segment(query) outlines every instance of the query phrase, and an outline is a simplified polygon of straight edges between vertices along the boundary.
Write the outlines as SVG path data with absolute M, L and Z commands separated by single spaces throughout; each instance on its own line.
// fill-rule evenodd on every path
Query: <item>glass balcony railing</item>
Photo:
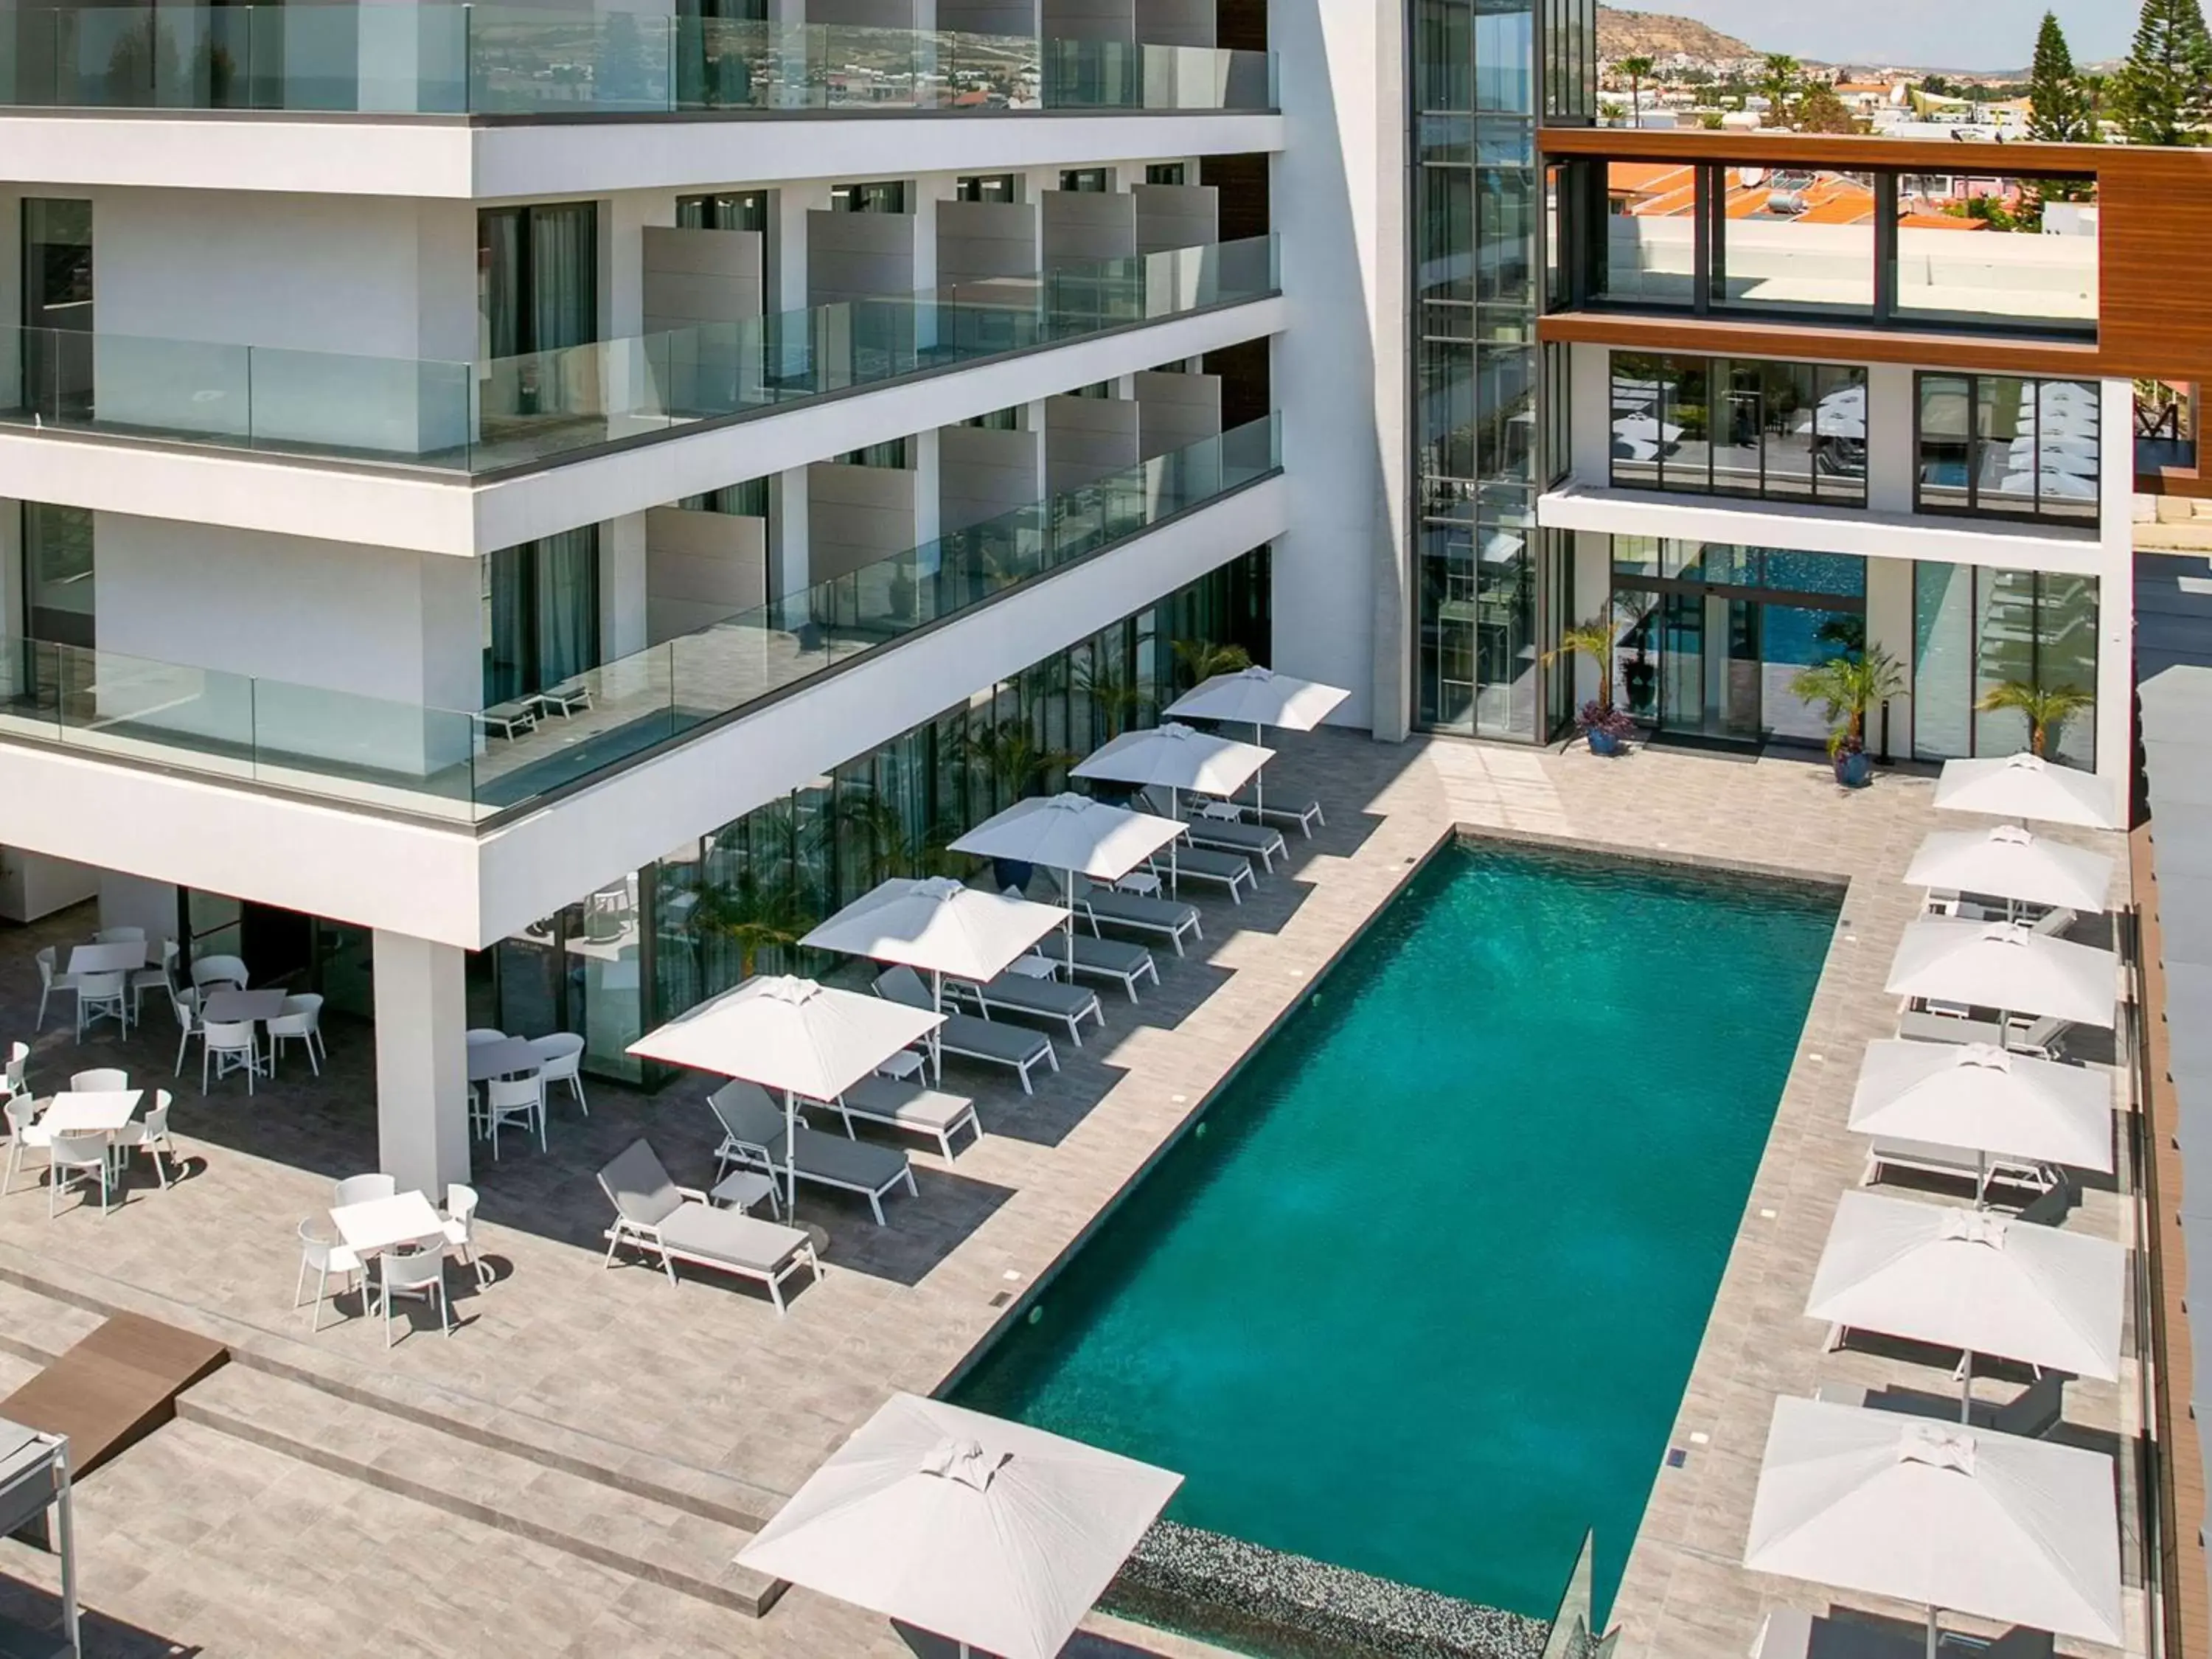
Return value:
M 649 750 L 823 672 L 1270 475 L 1280 466 L 1278 417 L 1272 416 L 814 586 L 586 672 L 544 699 L 504 706 L 501 719 L 21 638 L 0 639 L 0 735 L 453 822 L 473 823 L 632 763 Z
M 574 452 L 1066 342 L 1101 331 L 1264 296 L 1279 286 L 1275 240 L 1263 237 L 1114 259 L 1068 263 L 1038 274 L 610 341 L 470 364 L 43 329 L 0 331 L 0 422 L 247 450 L 397 463 L 476 473 L 543 465 Z
M 0 102 L 21 107 L 109 107 L 498 115 L 884 110 L 1262 111 L 1276 106 L 1275 58 L 1271 52 L 854 26 L 753 22 L 629 10 L 566 12 L 538 7 L 398 3 L 215 6 L 192 3 L 71 9 L 1 8 Z

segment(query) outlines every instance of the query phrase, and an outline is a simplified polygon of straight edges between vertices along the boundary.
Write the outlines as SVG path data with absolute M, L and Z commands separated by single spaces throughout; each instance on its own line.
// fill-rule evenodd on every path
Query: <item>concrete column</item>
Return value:
M 465 956 L 460 948 L 379 929 L 373 937 L 380 1165 L 404 1190 L 422 1190 L 437 1201 L 448 1183 L 469 1181 L 471 1167 L 464 1036 L 465 1029 Z
M 809 212 L 829 208 L 830 186 L 829 181 L 787 183 L 775 192 L 776 265 L 771 307 L 787 313 L 805 309 L 809 290 Z
M 941 452 L 939 429 L 932 427 L 915 434 L 915 544 L 921 548 L 934 541 L 941 532 Z
M 784 597 L 809 585 L 811 466 L 802 465 L 778 474 L 772 483 L 771 536 L 769 592 L 772 597 Z
M 2099 536 L 2100 545 L 2096 745 L 2098 774 L 2111 783 L 2124 813 L 2128 801 L 2132 764 L 2134 507 L 2133 383 L 2109 378 L 2102 382 L 2100 410 L 2102 438 Z
M 1889 652 L 1903 673 L 1904 689 L 1889 701 L 1889 757 L 1895 760 L 1910 759 L 1912 750 L 1913 561 L 1869 556 L 1866 562 L 1866 618 L 1868 643 Z M 1868 712 L 1867 745 L 1869 752 L 1880 755 L 1881 714 L 1878 707 Z
M 646 514 L 623 514 L 601 526 L 600 562 L 601 659 L 608 661 L 643 650 L 647 644 L 647 557 Z
M 1904 513 L 1913 512 L 1914 485 L 1917 470 L 1913 445 L 1915 421 L 1913 369 L 1902 365 L 1876 364 L 1869 366 L 1867 395 L 1868 506 L 1870 510 Z

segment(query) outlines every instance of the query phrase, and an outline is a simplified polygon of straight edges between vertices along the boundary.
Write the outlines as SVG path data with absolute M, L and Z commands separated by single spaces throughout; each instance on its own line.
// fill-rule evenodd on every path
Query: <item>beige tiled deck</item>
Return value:
M 1676 1437 L 1705 1432 L 1686 1468 L 1662 1477 L 1620 1603 L 1631 1655 L 1706 1656 L 1747 1648 L 1764 1600 L 1820 1602 L 1816 1589 L 1753 1580 L 1734 1566 L 1771 1392 L 1899 1364 L 1854 1352 L 1826 1361 L 1797 1308 L 1837 1191 L 1856 1176 L 1856 1152 L 1841 1127 L 1858 1040 L 1881 1028 L 1881 971 L 1911 902 L 1895 877 L 1928 824 L 1928 781 L 1895 776 L 1846 796 L 1817 767 L 1653 750 L 1622 761 L 1446 742 L 1388 747 L 1333 732 L 1291 742 L 1270 790 L 1322 796 L 1333 821 L 1242 909 L 1206 900 L 1207 945 L 1186 963 L 1162 955 L 1164 985 L 1139 1007 L 1106 997 L 1108 1025 L 1031 1098 L 969 1069 L 989 1135 L 951 1163 L 917 1152 L 921 1196 L 892 1200 L 882 1231 L 859 1205 L 802 1193 L 802 1213 L 830 1230 L 831 1272 L 780 1321 L 749 1291 L 697 1277 L 675 1289 L 641 1267 L 600 1272 L 595 1167 L 635 1133 L 648 1133 L 681 1180 L 705 1175 L 713 1139 L 696 1080 L 650 1098 L 592 1085 L 590 1122 L 556 1104 L 550 1158 L 526 1150 L 480 1164 L 483 1247 L 500 1278 L 479 1294 L 455 1281 L 461 1327 L 449 1340 L 422 1329 L 390 1351 L 358 1316 L 312 1337 L 289 1306 L 297 1222 L 326 1206 L 329 1179 L 374 1164 L 374 1104 L 367 1030 L 336 1028 L 330 1075 L 246 1097 L 234 1079 L 205 1102 L 188 1081 L 175 1116 L 194 1174 L 167 1194 L 140 1181 L 118 1213 L 47 1216 L 41 1193 L 0 1199 L 0 1352 L 14 1314 L 127 1306 L 212 1330 L 262 1375 L 463 1431 L 458 1455 L 483 1443 L 694 1500 L 734 1523 L 766 1513 L 890 1389 L 936 1387 L 1278 1019 L 1452 824 L 1851 878 L 1850 927 L 1826 975 Z M 356 1612 L 317 1635 L 318 1651 L 640 1652 L 900 1655 L 908 1646 L 879 1622 L 794 1592 L 759 1622 L 269 1449 L 180 1421 L 87 1483 L 85 1596 L 106 1617 L 213 1653 L 281 1652 L 267 1605 L 311 1592 Z M 50 1030 L 33 1060 L 41 1092 L 82 1063 L 167 1073 L 175 1034 L 150 1006 L 146 1036 L 76 1048 Z M 31 950 L 89 929 L 79 914 L 0 942 L 0 1037 L 28 1030 L 37 993 Z M 152 1545 L 252 1515 L 254 1551 L 205 1580 L 176 1552 Z M 392 1589 L 373 1564 L 393 1538 L 422 1531 L 448 1547 L 406 1551 L 413 1590 Z M 497 1611 L 535 1598 L 550 1635 L 514 1639 Z M 0 1544 L 0 1574 L 35 1579 L 43 1565 Z M 390 1620 L 391 1643 L 374 1620 L 386 1599 L 438 1609 Z M 2074 1416 L 2110 1419 L 2114 1401 L 2076 1388 Z M 2114 1225 L 2117 1204 L 2100 1194 L 2075 1224 Z M 252 1619 L 231 1608 L 264 1579 Z

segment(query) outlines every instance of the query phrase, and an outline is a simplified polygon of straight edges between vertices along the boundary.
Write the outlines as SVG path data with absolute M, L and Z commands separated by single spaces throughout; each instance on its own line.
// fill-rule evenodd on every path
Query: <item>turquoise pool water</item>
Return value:
M 1442 852 L 1046 1291 L 1030 1322 L 1016 1327 L 961 1383 L 957 1400 L 1176 1469 L 1188 1478 L 1169 1515 L 1191 1524 L 1528 1614 L 1549 1617 L 1586 1528 L 1596 1528 L 1600 1607 L 1608 1605 L 1647 1498 L 1772 1117 L 1836 917 L 1838 892 L 1492 848 Z

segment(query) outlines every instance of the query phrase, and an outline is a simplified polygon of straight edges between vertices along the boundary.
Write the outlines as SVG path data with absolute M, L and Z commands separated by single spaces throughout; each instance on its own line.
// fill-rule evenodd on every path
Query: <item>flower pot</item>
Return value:
M 1838 755 L 1834 763 L 1834 771 L 1838 784 L 1844 787 L 1856 789 L 1868 787 L 1871 781 L 1873 765 L 1870 757 L 1863 751 Z
M 994 882 L 999 890 L 1003 891 L 1010 887 L 1025 891 L 1035 872 L 1035 866 L 1028 862 L 1006 859 L 994 859 L 993 865 Z
M 1587 732 L 1586 738 L 1589 751 L 1595 755 L 1611 757 L 1622 753 L 1626 746 L 1624 739 L 1619 736 L 1594 726 Z

